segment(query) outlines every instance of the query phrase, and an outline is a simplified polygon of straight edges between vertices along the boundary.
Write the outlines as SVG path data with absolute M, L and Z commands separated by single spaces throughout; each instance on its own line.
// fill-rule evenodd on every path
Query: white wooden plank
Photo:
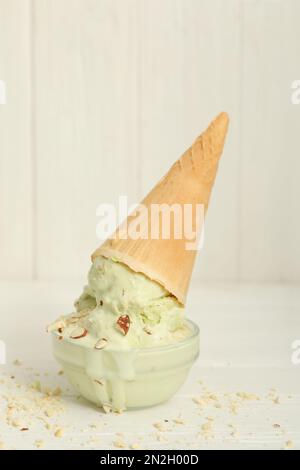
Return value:
M 239 77 L 240 42 L 239 1 L 231 0 L 226 2 L 219 0 L 191 0 L 187 2 L 183 0 L 155 0 L 150 2 L 143 1 L 141 13 L 141 70 L 140 74 L 141 86 L 141 155 L 143 160 L 142 175 L 142 190 L 145 194 L 158 180 L 219 112 L 225 110 L 229 112 L 231 119 L 230 131 L 226 145 L 224 159 L 221 164 L 207 220 L 205 246 L 197 261 L 194 275 L 206 279 L 227 279 L 236 278 L 238 263 L 238 227 L 239 123 Z
M 90 262 L 89 256 L 98 243 L 96 236 L 96 207 L 103 202 L 116 202 L 119 195 L 125 194 L 135 201 L 137 184 L 137 142 L 136 123 L 137 115 L 136 50 L 138 41 L 136 35 L 136 0 L 70 0 L 52 2 L 40 0 L 36 4 L 36 25 L 37 146 L 38 162 L 38 274 L 40 278 L 51 278 L 84 276 Z
M 244 2 L 244 43 L 243 126 L 241 198 L 241 241 L 242 245 L 241 268 L 242 279 L 271 280 L 277 281 L 300 280 L 300 234 L 299 209 L 300 189 L 299 130 L 300 106 L 291 104 L 292 82 L 300 77 L 299 59 L 300 53 L 299 27 L 300 3 L 295 0 L 283 1 L 258 1 Z
M 30 16 L 29 1 L 7 0 L 0 0 L 0 79 L 5 83 L 6 93 L 6 104 L 0 104 L 0 207 L 1 219 L 0 242 L 0 279 L 30 279 L 32 275 L 32 192 L 31 129 L 30 106 L 31 97 L 30 72 Z

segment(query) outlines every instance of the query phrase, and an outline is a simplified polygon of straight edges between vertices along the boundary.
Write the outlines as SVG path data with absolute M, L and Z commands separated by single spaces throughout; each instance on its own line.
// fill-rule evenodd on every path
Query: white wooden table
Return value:
M 149 409 L 118 414 L 105 414 L 78 397 L 58 372 L 59 368 L 52 357 L 50 340 L 45 333 L 45 325 L 59 314 L 70 311 L 74 299 L 80 292 L 80 285 L 63 283 L 1 283 L 0 288 L 0 339 L 6 344 L 7 364 L 0 366 L 0 447 L 20 449 L 42 448 L 59 449 L 63 448 L 106 449 L 127 447 L 154 449 L 158 448 L 211 449 L 300 449 L 300 365 L 293 365 L 291 360 L 293 340 L 300 339 L 300 286 L 259 285 L 201 285 L 195 281 L 192 286 L 187 309 L 188 316 L 197 321 L 201 329 L 201 354 L 186 383 L 179 393 L 168 403 Z M 61 388 L 61 396 L 46 398 L 45 394 L 30 388 L 30 384 L 39 389 L 39 382 L 43 390 Z M 13 364 L 17 358 L 22 365 Z

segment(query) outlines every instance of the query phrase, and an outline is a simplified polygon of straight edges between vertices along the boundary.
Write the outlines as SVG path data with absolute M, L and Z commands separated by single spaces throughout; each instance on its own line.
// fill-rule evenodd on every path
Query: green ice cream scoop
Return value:
M 89 400 L 108 409 L 121 410 L 127 408 L 150 406 L 168 399 L 183 383 L 190 367 L 197 357 L 199 344 L 197 327 L 184 319 L 184 309 L 173 296 L 157 283 L 149 279 L 143 274 L 134 272 L 125 265 L 115 260 L 99 257 L 93 263 L 88 275 L 88 284 L 75 304 L 76 311 L 66 316 L 61 317 L 49 327 L 53 332 L 53 342 L 54 354 L 62 366 L 69 380 L 81 394 Z
M 81 344 L 92 347 L 103 337 L 106 341 L 106 349 L 124 349 L 149 347 L 172 343 L 188 335 L 189 331 L 184 319 L 184 308 L 180 305 L 175 297 L 170 295 L 164 288 L 141 273 L 134 272 L 124 264 L 114 260 L 98 256 L 93 263 L 88 275 L 88 283 L 79 299 L 75 302 L 76 312 L 64 318 L 66 325 L 62 333 L 63 337 L 67 337 L 72 341 L 80 340 Z M 87 333 L 79 339 L 71 332 L 76 328 L 80 327 L 85 329 Z

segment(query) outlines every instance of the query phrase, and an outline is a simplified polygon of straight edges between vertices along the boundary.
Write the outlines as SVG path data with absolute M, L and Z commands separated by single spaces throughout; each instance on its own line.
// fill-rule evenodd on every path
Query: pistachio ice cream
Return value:
M 88 283 L 80 297 L 75 303 L 75 311 L 65 316 L 61 316 L 50 328 L 58 329 L 62 337 L 90 348 L 116 350 L 126 350 L 134 348 L 144 348 L 173 343 L 189 335 L 190 330 L 186 323 L 184 316 L 184 310 L 175 297 L 170 295 L 161 285 L 149 279 L 141 273 L 137 273 L 118 261 L 98 256 L 93 263 L 88 275 Z
M 100 256 L 94 260 L 88 275 L 88 283 L 80 297 L 75 303 L 75 312 L 61 316 L 47 328 L 53 332 L 54 354 L 64 369 L 66 375 L 81 395 L 108 410 L 118 411 L 130 408 L 149 406 L 166 400 L 178 389 L 185 379 L 189 369 L 198 354 L 198 332 L 197 327 L 185 319 L 183 306 L 159 284 L 149 279 L 141 273 L 137 273 L 118 261 Z

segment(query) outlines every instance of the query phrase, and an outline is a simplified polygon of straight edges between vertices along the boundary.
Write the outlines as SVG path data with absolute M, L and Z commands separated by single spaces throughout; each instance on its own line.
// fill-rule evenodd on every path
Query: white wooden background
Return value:
M 300 223 L 299 219 L 300 183 L 300 106 L 291 104 L 291 83 L 300 77 L 300 0 L 0 0 L 0 79 L 7 83 L 7 105 L 0 105 L 0 279 L 15 280 L 84 278 L 90 262 L 89 255 L 96 246 L 96 206 L 102 202 L 116 202 L 119 194 L 126 194 L 137 203 L 219 111 L 227 110 L 231 117 L 230 132 L 207 219 L 205 248 L 196 265 L 196 275 L 206 280 L 300 281 Z

